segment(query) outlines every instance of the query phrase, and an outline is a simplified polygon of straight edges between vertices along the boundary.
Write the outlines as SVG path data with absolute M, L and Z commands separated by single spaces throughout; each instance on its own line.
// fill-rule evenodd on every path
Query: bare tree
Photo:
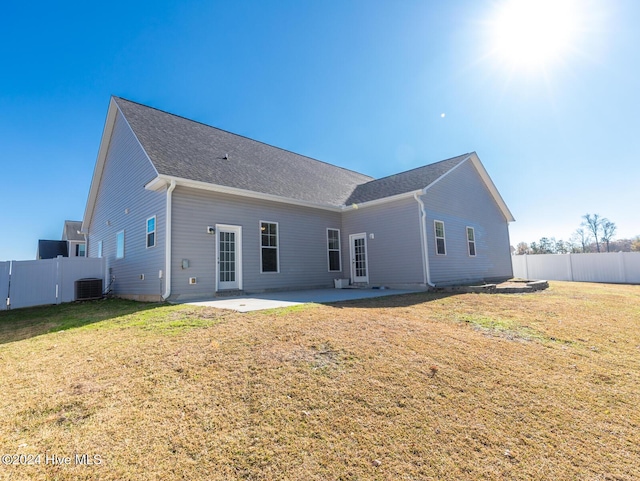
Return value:
M 581 225 L 587 229 L 593 236 L 595 241 L 597 252 L 600 253 L 600 248 L 599 235 L 601 228 L 601 219 L 598 213 L 592 215 L 588 213 L 582 217 L 586 220 Z
M 582 227 L 577 229 L 574 233 L 571 238 L 572 242 L 581 246 L 582 253 L 586 253 L 586 249 L 590 242 L 590 235 L 588 231 L 587 231 Z
M 525 242 L 521 242 L 517 244 L 516 249 L 516 255 L 522 255 L 529 254 L 530 250 L 528 244 Z
M 603 217 L 600 222 L 601 228 L 602 229 L 601 240 L 606 243 L 607 252 L 610 252 L 610 242 L 614 236 L 616 231 L 617 227 L 614 223 Z

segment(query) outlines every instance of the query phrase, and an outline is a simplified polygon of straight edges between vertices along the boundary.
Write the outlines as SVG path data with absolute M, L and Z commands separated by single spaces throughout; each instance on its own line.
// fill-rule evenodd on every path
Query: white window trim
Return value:
M 475 230 L 473 227 L 467 226 L 466 225 L 465 232 L 465 236 L 467 243 L 468 255 L 471 257 L 475 257 L 477 254 L 477 246 L 475 234 Z M 468 233 L 469 229 L 472 231 L 473 235 L 473 241 L 470 241 L 469 238 Z M 470 244 L 473 243 L 474 247 L 474 254 L 471 254 Z
M 102 258 L 103 254 L 103 241 L 101 240 L 99 241 L 98 242 L 97 257 L 100 258 Z
M 280 259 L 279 252 L 280 242 L 279 237 L 280 233 L 279 224 L 278 222 L 263 220 L 259 220 L 259 248 L 260 270 L 260 274 L 276 274 L 280 273 Z M 262 225 L 263 223 L 276 225 L 276 263 L 277 271 L 263 271 L 263 261 L 262 256 L 263 248 L 272 249 L 272 247 L 262 246 Z
M 157 219 L 155 215 L 154 216 L 147 218 L 147 219 L 145 223 L 145 245 L 147 249 L 155 248 L 157 244 Z M 148 224 L 151 219 L 155 220 L 154 221 L 154 228 L 152 232 L 149 232 L 148 228 Z M 155 234 L 154 235 L 154 242 L 152 246 L 149 246 L 148 238 L 151 233 Z
M 327 255 L 327 262 L 328 272 L 342 272 L 342 261 L 341 256 L 342 258 L 341 243 L 341 233 L 340 229 L 334 228 L 326 228 Z M 329 230 L 338 231 L 338 248 L 337 250 L 338 254 L 338 258 L 339 268 L 336 270 L 331 270 L 330 255 L 330 251 L 336 251 L 336 249 L 329 249 Z
M 122 230 L 116 233 L 116 250 L 115 248 L 116 259 L 121 259 L 125 258 L 125 245 L 126 241 L 125 230 Z M 122 256 L 118 257 L 118 238 L 121 233 L 122 235 Z
M 436 255 L 445 256 L 447 251 L 446 244 L 446 234 L 445 225 L 444 221 L 438 220 L 434 220 L 434 232 L 435 242 L 434 247 L 435 245 L 435 251 Z M 444 249 L 444 253 L 439 253 L 438 250 L 438 239 L 442 239 L 443 241 Z M 441 223 L 442 225 L 442 229 L 443 235 L 442 237 L 438 237 L 437 233 L 437 229 L 436 225 L 437 223 Z

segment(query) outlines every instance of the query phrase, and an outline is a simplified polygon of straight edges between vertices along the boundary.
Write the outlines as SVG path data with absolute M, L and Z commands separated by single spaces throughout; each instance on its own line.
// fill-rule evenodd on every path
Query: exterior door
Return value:
M 352 283 L 368 283 L 369 279 L 368 273 L 367 250 L 366 233 L 359 234 L 353 234 L 349 236 L 350 242 L 351 275 Z
M 242 289 L 242 228 L 239 226 L 221 225 L 216 225 L 216 232 L 217 284 L 217 290 L 225 290 Z

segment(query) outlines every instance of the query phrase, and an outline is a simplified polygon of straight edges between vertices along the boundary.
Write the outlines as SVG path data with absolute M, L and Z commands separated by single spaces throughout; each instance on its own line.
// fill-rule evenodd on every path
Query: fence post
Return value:
M 618 257 L 619 261 L 619 265 L 621 276 L 621 282 L 623 283 L 627 283 L 627 275 L 626 271 L 625 266 L 624 252 L 620 251 Z
M 572 258 L 573 254 L 571 253 L 569 253 L 569 267 L 570 281 L 574 282 L 573 265 Z
M 56 304 L 61 304 L 61 300 L 62 276 L 62 265 L 61 265 L 63 257 L 59 255 L 56 259 L 56 281 L 55 290 L 56 300 Z
M 526 253 L 524 255 L 525 273 L 525 279 L 528 280 L 529 280 L 528 266 L 528 257 Z

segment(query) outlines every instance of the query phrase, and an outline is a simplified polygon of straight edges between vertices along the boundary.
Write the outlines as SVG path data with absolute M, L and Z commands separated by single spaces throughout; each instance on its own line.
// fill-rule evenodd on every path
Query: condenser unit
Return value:
M 100 299 L 103 297 L 103 280 L 98 278 L 86 278 L 75 281 L 75 301 L 85 300 Z

